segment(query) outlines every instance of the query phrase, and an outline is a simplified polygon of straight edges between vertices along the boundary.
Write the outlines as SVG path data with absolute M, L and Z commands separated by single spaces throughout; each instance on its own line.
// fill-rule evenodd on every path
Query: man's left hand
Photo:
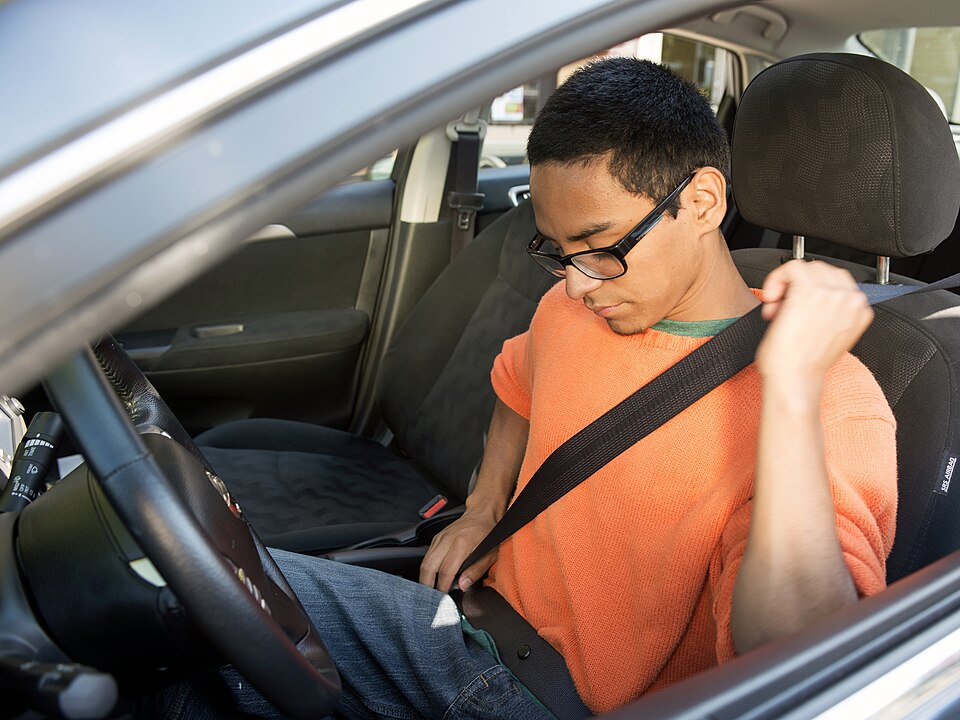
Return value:
M 843 353 L 850 350 L 870 324 L 874 314 L 867 300 L 848 271 L 818 261 L 810 262 L 794 260 L 777 268 L 768 275 L 763 287 L 763 317 L 771 322 L 757 352 L 756 361 L 761 375 L 766 378 L 781 376 L 792 381 L 802 380 L 821 381 L 829 369 Z

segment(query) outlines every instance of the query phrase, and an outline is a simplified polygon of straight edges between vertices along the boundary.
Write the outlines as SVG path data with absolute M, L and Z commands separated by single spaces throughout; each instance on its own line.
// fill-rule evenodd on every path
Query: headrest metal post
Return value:
M 804 259 L 804 244 L 805 238 L 801 235 L 793 235 L 793 259 Z
M 878 256 L 876 266 L 876 284 L 885 285 L 889 284 L 890 266 L 890 258 L 887 256 Z

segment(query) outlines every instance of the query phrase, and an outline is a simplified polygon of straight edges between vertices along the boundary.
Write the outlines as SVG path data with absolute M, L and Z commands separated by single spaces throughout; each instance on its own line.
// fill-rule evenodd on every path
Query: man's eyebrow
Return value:
M 592 236 L 609 230 L 614 224 L 606 220 L 606 222 L 598 222 L 585 227 L 584 229 L 568 238 L 568 242 L 575 243 L 584 241 Z
M 613 226 L 612 222 L 607 221 L 594 223 L 585 227 L 581 230 L 573 235 L 569 236 L 566 241 L 571 243 L 575 243 L 584 241 L 596 234 L 604 232 L 608 230 Z M 538 230 L 538 233 L 548 240 L 556 242 L 555 239 L 543 233 Z

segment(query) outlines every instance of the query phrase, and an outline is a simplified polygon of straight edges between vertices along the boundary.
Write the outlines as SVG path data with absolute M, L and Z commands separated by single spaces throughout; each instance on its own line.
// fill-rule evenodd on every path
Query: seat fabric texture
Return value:
M 402 324 L 384 356 L 377 382 L 377 400 L 386 424 L 396 436 L 390 449 L 374 440 L 311 424 L 273 419 L 251 419 L 228 423 L 197 436 L 196 442 L 268 545 L 303 552 L 324 552 L 408 527 L 419 520 L 417 511 L 437 494 L 444 494 L 453 506 L 463 502 L 483 451 L 484 438 L 495 400 L 488 374 L 504 340 L 526 330 L 541 295 L 556 281 L 527 258 L 524 249 L 535 228 L 531 205 L 525 202 L 482 231 L 439 276 Z

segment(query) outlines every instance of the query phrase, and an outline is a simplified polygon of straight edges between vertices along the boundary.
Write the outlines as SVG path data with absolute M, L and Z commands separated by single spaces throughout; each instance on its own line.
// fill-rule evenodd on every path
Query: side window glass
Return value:
M 528 82 L 511 89 L 483 106 L 481 116 L 488 123 L 480 160 L 480 168 L 493 168 L 526 163 L 525 151 L 527 139 L 535 117 L 540 107 L 541 87 L 546 81 L 537 80 Z
M 709 99 L 715 113 L 727 91 L 729 78 L 728 74 L 732 67 L 728 53 L 725 49 L 694 40 L 662 33 L 661 61 L 679 75 L 699 86 Z
M 395 150 L 374 162 L 368 166 L 361 168 L 342 180 L 339 184 L 341 185 L 374 180 L 385 180 L 391 177 L 398 150 Z
M 960 123 L 960 27 L 931 27 L 927 28 L 900 28 L 865 32 L 860 35 L 861 42 L 877 56 L 902 69 L 927 88 L 938 102 L 951 123 Z
M 746 62 L 747 74 L 748 81 L 752 81 L 759 73 L 771 65 L 773 61 L 756 55 L 748 54 L 744 56 Z
M 700 41 L 669 33 L 650 33 L 615 46 L 593 56 L 561 68 L 558 74 L 558 84 L 562 82 L 579 67 L 589 61 L 605 57 L 633 57 L 650 60 L 664 64 L 676 73 L 700 87 L 716 113 L 732 81 L 731 73 L 738 67 L 736 56 L 723 48 Z
M 577 69 L 587 63 L 600 58 L 621 56 L 648 59 L 665 64 L 675 72 L 699 86 L 709 100 L 715 112 L 722 112 L 721 104 L 737 85 L 740 69 L 738 56 L 720 47 L 670 33 L 649 33 L 564 66 L 553 75 L 526 82 L 494 98 L 482 108 L 481 117 L 489 123 L 480 159 L 480 168 L 501 167 L 526 163 L 525 149 L 530 130 L 537 113 L 554 88 L 561 84 Z

